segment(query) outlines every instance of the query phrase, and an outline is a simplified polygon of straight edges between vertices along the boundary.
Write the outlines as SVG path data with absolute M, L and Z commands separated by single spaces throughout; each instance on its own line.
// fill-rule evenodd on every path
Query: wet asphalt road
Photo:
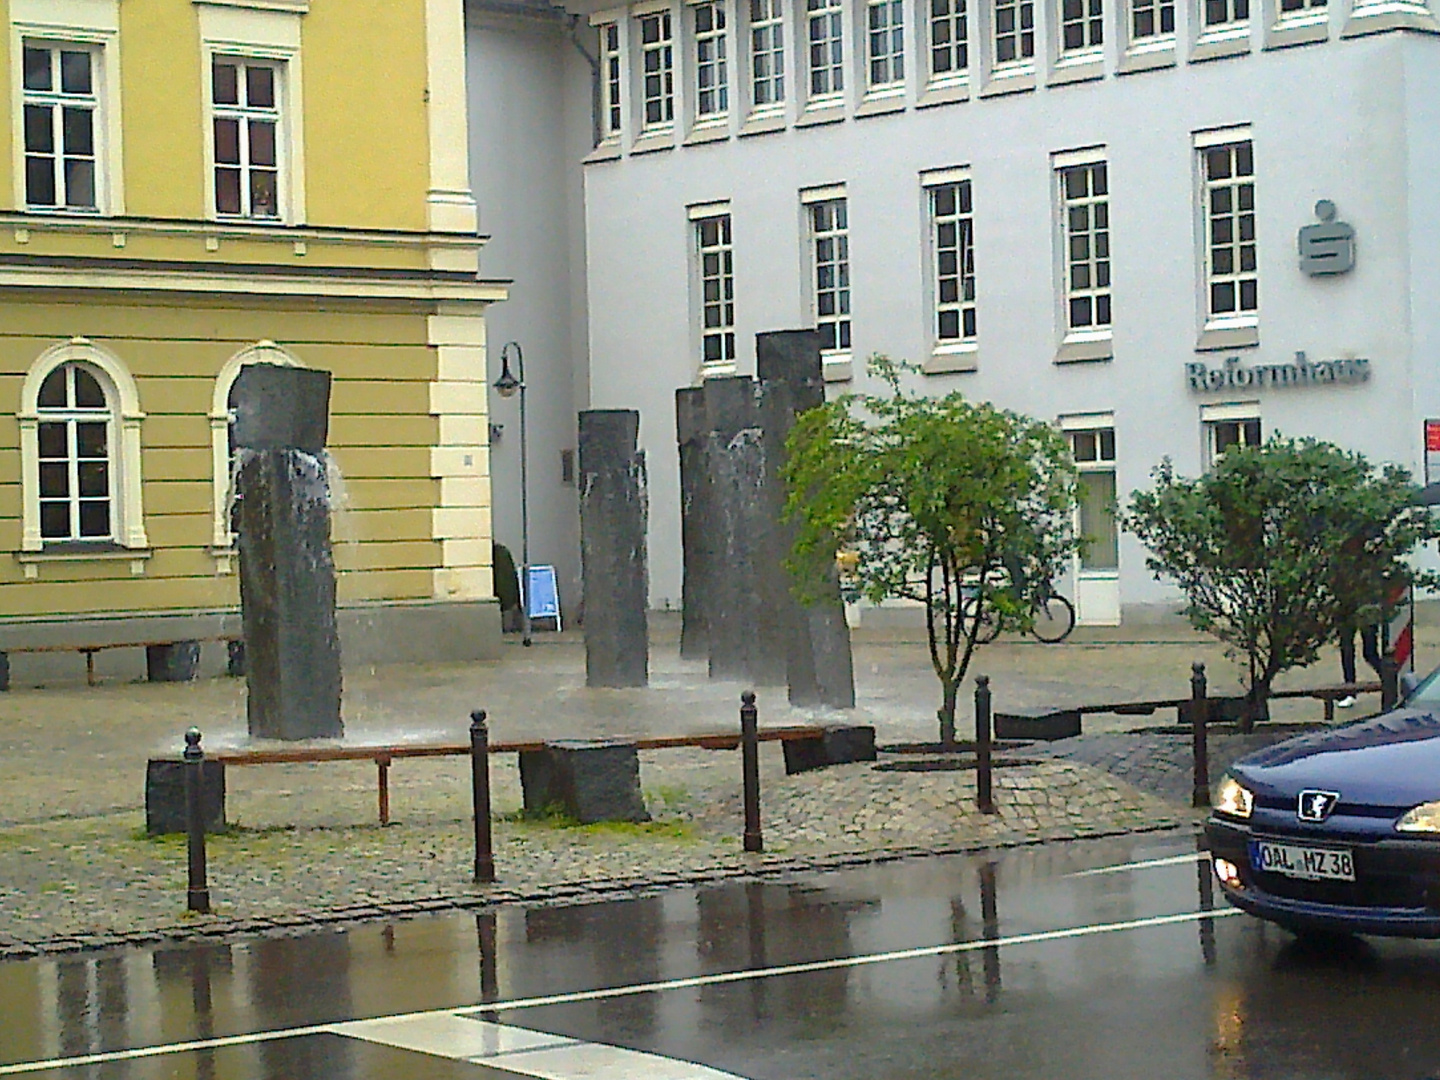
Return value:
M 22 1073 L 52 1080 L 151 1080 L 155 1078 L 466 1078 L 593 1075 L 576 1064 L 512 1073 L 326 1030 L 273 1039 L 265 1032 L 497 1002 L 499 1010 L 416 1018 L 428 1032 L 441 1020 L 471 1031 L 483 1019 L 549 1034 L 587 1042 L 612 1044 L 677 1060 L 635 1059 L 613 1077 L 693 1077 L 678 1062 L 694 1062 L 753 1080 L 1105 1078 L 1379 1080 L 1440 1077 L 1440 943 L 1397 941 L 1302 948 L 1285 933 L 1228 910 L 1187 834 L 1025 848 L 996 856 L 919 860 L 794 879 L 669 891 L 616 903 L 452 915 L 230 944 L 160 948 L 0 964 L 0 1077 L 19 1074 L 14 1066 L 98 1053 L 255 1034 L 252 1040 L 77 1067 L 57 1064 Z

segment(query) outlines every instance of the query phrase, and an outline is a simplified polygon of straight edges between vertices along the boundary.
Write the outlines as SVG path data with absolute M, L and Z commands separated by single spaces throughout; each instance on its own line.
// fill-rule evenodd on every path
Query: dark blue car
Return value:
M 1239 908 L 1298 933 L 1333 932 L 1413 937 L 1440 937 L 1440 669 L 1436 669 L 1408 695 L 1398 709 L 1373 718 L 1284 741 L 1238 760 L 1221 780 L 1205 831 L 1216 874 L 1229 901 Z

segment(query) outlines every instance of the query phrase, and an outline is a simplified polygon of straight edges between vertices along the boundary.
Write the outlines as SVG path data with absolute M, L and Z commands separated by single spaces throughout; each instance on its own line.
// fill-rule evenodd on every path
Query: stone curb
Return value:
M 1198 834 L 1198 823 L 1176 816 L 1129 828 L 1083 828 L 1046 831 L 993 842 L 924 847 L 910 846 L 790 856 L 759 856 L 759 865 L 719 865 L 691 872 L 672 872 L 599 880 L 586 884 L 560 883 L 523 889 L 489 888 L 483 893 L 446 893 L 427 898 L 390 902 L 371 902 L 312 910 L 300 910 L 285 915 L 228 920 L 202 916 L 189 923 L 171 923 L 148 929 L 111 934 L 61 936 L 29 942 L 0 938 L 0 962 L 175 942 L 232 941 L 250 937 L 292 936 L 323 926 L 358 924 L 381 919 L 411 918 L 444 912 L 494 908 L 515 903 L 543 906 L 616 900 L 727 880 L 765 880 L 785 875 L 875 865 L 905 860 L 1008 850 L 1048 843 L 1096 839 L 1190 828 Z

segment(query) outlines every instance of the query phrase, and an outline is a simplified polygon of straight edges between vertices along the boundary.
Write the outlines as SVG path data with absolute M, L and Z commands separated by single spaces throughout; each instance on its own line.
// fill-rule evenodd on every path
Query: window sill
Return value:
M 904 111 L 906 104 L 903 85 L 867 93 L 856 110 L 856 118 L 890 114 Z
M 622 149 L 618 137 L 611 137 L 604 140 L 593 149 L 583 160 L 584 164 L 618 160 L 622 155 Z
M 1345 39 L 1398 30 L 1411 30 L 1427 33 L 1440 33 L 1440 22 L 1424 3 L 1402 0 L 1388 0 L 1388 2 L 1356 4 L 1341 35 Z
M 1054 64 L 1047 81 L 1049 85 L 1059 85 L 1101 79 L 1104 75 L 1104 57 L 1103 50 L 1098 48 L 1079 51 L 1061 56 Z
M 665 127 L 642 134 L 631 146 L 630 151 L 631 156 L 674 149 L 674 127 Z
M 781 131 L 786 128 L 786 119 L 783 109 L 772 110 L 753 112 L 743 123 L 738 132 L 739 137 L 744 137 Z
M 215 566 L 214 571 L 217 576 L 224 576 L 232 574 L 235 568 L 235 562 L 238 558 L 238 550 L 234 547 L 217 547 L 213 546 L 206 549 L 213 559 Z
M 38 551 L 25 551 L 16 553 L 15 558 L 23 566 L 25 579 L 38 580 L 41 565 L 49 564 L 129 561 L 131 576 L 142 576 L 145 571 L 145 564 L 153 553 L 151 549 L 127 549 L 111 543 L 53 543 Z
M 972 341 L 939 345 L 933 349 L 931 354 L 921 365 L 922 374 L 931 375 L 974 372 L 978 370 L 978 344 Z
M 694 145 L 728 140 L 730 135 L 728 116 L 711 117 L 694 125 L 689 135 L 684 141 L 685 145 Z
M 1057 349 L 1054 359 L 1055 364 L 1108 361 L 1113 358 L 1113 336 L 1110 330 L 1100 332 L 1078 332 L 1067 336 Z
M 1258 317 L 1244 320 L 1233 320 L 1217 321 L 1207 324 L 1202 330 L 1196 345 L 1196 352 L 1212 351 L 1259 346 Z
M 1036 88 L 1035 66 L 1033 60 L 1009 66 L 997 67 L 991 71 L 989 79 L 979 93 L 982 98 L 1000 96 L 1013 93 L 1032 91 Z
M 1198 37 L 1192 50 L 1190 58 L 1192 62 L 1198 62 L 1225 58 L 1249 54 L 1251 50 L 1251 29 L 1248 21 L 1243 23 L 1204 30 Z
M 852 381 L 853 376 L 853 364 L 851 355 L 847 353 L 822 354 L 822 368 L 823 380 L 827 383 Z
M 845 119 L 845 109 L 843 101 L 834 99 L 827 99 L 808 104 L 796 121 L 796 127 L 817 126 L 841 122 Z
M 1269 50 L 1327 41 L 1329 37 L 1329 14 L 1326 9 L 1286 15 L 1271 26 L 1267 32 L 1263 47 Z
M 925 108 L 967 101 L 970 96 L 969 77 L 960 77 L 933 81 L 926 85 L 916 104 L 917 108 Z
M 1177 62 L 1177 47 L 1174 33 L 1133 44 L 1122 52 L 1117 63 L 1117 74 L 1129 74 L 1175 66 Z

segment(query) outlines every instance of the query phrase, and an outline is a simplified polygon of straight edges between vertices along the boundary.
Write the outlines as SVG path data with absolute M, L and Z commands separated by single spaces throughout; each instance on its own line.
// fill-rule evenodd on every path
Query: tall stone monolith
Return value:
M 822 594 L 805 605 L 795 597 L 790 576 L 784 565 L 794 540 L 795 529 L 784 521 L 786 490 L 783 477 L 786 441 L 799 413 L 825 403 L 819 333 L 812 330 L 763 332 L 756 336 L 757 371 L 760 388 L 760 417 L 764 435 L 763 475 L 760 487 L 766 510 L 768 530 L 763 537 L 765 552 L 759 563 L 777 623 L 783 625 L 787 683 L 790 701 L 798 706 L 820 704 L 838 708 L 854 708 L 855 698 L 851 644 L 837 577 L 833 572 L 823 585 Z
M 591 687 L 634 687 L 648 684 L 648 582 L 646 536 L 648 509 L 644 454 L 638 447 L 639 413 L 633 410 L 587 410 L 579 413 L 579 489 L 587 685 Z
M 705 393 L 703 387 L 685 387 L 676 391 L 676 421 L 680 479 L 682 560 L 683 569 L 680 656 L 688 658 L 707 657 L 709 647 L 707 606 L 710 590 L 709 577 L 716 569 L 711 486 L 707 466 L 708 430 L 706 420 Z
M 328 429 L 330 372 L 267 364 L 246 365 L 229 395 L 234 414 L 236 519 L 246 663 L 248 728 L 251 737 L 292 740 L 341 737 L 341 668 L 336 616 L 336 580 L 330 540 L 330 504 L 324 448 Z

